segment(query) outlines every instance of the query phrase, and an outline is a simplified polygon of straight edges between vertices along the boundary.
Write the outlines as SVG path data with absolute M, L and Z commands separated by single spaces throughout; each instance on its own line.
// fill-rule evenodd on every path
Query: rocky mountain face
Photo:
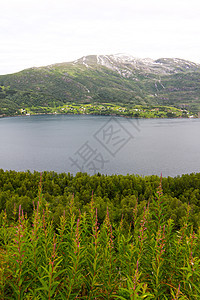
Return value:
M 123 54 L 117 54 L 115 55 L 102 55 L 86 56 L 79 59 L 72 63 L 77 64 L 82 64 L 89 68 L 94 67 L 98 65 L 104 66 L 112 70 L 118 72 L 122 76 L 126 78 L 131 78 L 134 74 L 139 72 L 146 73 L 150 73 L 156 75 L 168 75 L 180 72 L 193 71 L 200 70 L 200 66 L 192 62 L 180 59 L 174 58 L 176 59 L 172 59 L 162 58 L 157 60 L 153 60 L 149 58 L 143 59 L 135 58 L 131 56 Z
M 68 102 L 79 103 L 117 103 L 131 105 L 144 104 L 151 105 L 169 105 L 179 107 L 186 107 L 195 112 L 200 111 L 200 65 L 186 60 L 175 58 L 161 58 L 156 60 L 135 58 L 131 56 L 123 54 L 117 54 L 115 55 L 95 55 L 85 56 L 72 62 L 56 64 L 44 67 L 27 69 L 14 74 L 0 76 L 0 114 L 10 109 L 15 111 L 16 107 L 39 106 L 50 106 L 61 105 Z

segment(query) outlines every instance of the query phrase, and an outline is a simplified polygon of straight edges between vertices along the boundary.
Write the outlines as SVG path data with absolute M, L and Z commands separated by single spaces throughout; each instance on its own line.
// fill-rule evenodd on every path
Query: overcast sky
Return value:
M 200 0 L 97 0 L 3 0 L 0 6 L 1 11 L 0 22 L 0 74 L 12 73 L 29 67 L 46 65 L 55 63 L 71 61 L 86 55 L 95 54 L 109 54 L 124 53 L 143 58 L 178 57 L 200 63 Z

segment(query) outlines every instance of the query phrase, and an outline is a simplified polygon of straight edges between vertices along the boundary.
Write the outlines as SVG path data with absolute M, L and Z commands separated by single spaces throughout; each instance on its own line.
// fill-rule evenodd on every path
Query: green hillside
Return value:
M 162 105 L 188 109 L 194 113 L 200 112 L 200 65 L 180 59 L 160 59 L 155 61 L 148 59 L 134 59 L 136 58 L 121 55 L 99 56 L 85 56 L 75 62 L 57 64 L 44 67 L 27 69 L 14 74 L 4 75 L 0 75 L 0 115 L 8 115 L 19 114 L 20 110 L 29 108 L 32 112 L 36 108 L 41 110 L 41 112 L 45 112 L 45 108 L 53 108 L 67 104 L 73 103 L 78 104 L 85 104 L 89 103 L 94 104 L 109 103 L 119 105 L 128 106 L 132 109 L 135 105 L 152 106 L 157 106 Z

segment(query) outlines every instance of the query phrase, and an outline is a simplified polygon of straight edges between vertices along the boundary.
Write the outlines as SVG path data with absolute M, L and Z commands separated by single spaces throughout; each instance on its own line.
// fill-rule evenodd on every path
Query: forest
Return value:
M 77 173 L 74 177 L 71 173 L 42 172 L 27 172 L 5 171 L 0 169 L 0 299 L 134 299 L 200 299 L 200 251 L 199 247 L 200 237 L 200 173 L 185 174 L 181 176 L 164 178 L 155 175 L 143 177 L 131 174 L 110 176 L 98 174 L 91 176 L 85 173 Z

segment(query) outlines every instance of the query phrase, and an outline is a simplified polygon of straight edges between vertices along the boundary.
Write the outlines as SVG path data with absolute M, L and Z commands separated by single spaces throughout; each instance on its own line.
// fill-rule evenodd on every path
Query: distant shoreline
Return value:
M 80 114 L 66 113 L 30 113 L 32 114 L 27 114 L 9 115 L 0 115 L 0 118 L 17 117 L 27 117 L 31 116 L 54 115 L 67 115 L 76 116 L 86 115 L 97 116 L 120 117 L 128 119 L 173 119 L 197 119 L 199 118 L 195 116 L 191 117 L 185 117 L 181 116 L 177 117 L 149 117 L 151 118 L 145 117 L 138 117 L 130 116 L 115 114 L 100 114 L 84 113 Z
M 99 116 L 122 117 L 128 119 L 173 119 L 197 119 L 199 118 L 195 116 L 191 117 L 181 117 L 183 116 L 177 117 L 149 117 L 151 118 L 145 117 L 136 117 L 123 115 L 115 114 L 100 114 L 84 113 L 80 114 L 66 113 L 30 113 L 32 114 L 27 114 L 9 115 L 0 115 L 0 118 L 17 117 L 22 117 L 37 116 L 48 115 L 64 115 L 79 116 L 84 115 Z

